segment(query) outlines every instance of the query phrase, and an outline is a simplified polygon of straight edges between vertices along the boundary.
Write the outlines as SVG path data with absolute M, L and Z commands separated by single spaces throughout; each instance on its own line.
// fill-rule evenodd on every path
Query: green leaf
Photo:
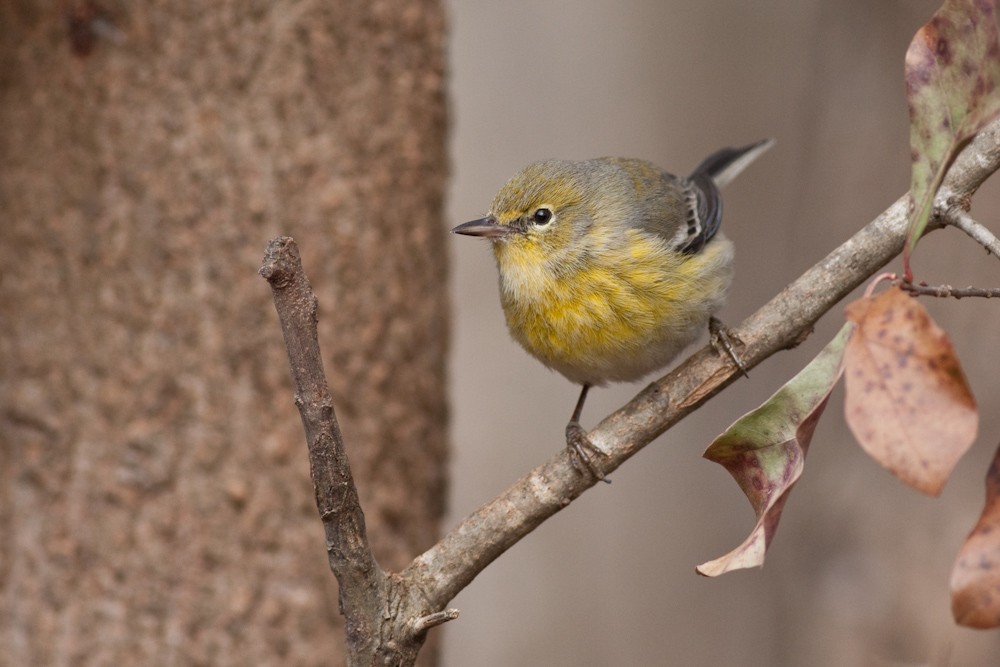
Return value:
M 936 193 L 948 168 L 961 147 L 1000 112 L 1000 97 L 996 93 L 1000 76 L 1000 49 L 998 45 L 994 0 L 947 0 L 931 20 L 916 33 L 905 56 L 905 78 L 911 123 L 912 193 L 913 207 L 911 212 L 906 249 L 907 258 L 927 226 Z
M 704 454 L 705 458 L 719 463 L 727 469 L 747 496 L 757 516 L 756 525 L 745 541 L 730 553 L 696 567 L 699 574 L 714 577 L 733 570 L 761 566 L 777 525 L 789 491 L 801 474 L 811 438 L 832 389 L 840 376 L 843 350 L 854 325 L 846 324 L 837 335 L 812 362 L 757 409 L 740 418 L 712 443 Z

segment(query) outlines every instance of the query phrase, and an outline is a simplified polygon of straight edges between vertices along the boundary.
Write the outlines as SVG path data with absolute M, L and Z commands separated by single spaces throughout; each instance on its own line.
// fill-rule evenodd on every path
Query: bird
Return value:
M 588 469 L 598 480 L 608 481 L 587 452 L 604 454 L 590 442 L 580 420 L 589 389 L 612 382 L 632 382 L 666 366 L 709 327 L 741 371 L 746 372 L 714 314 L 723 305 L 733 279 L 734 245 L 720 231 L 723 207 L 720 190 L 775 143 L 770 138 L 737 148 L 724 148 L 709 155 L 686 177 L 678 177 L 642 159 L 607 157 L 579 161 L 546 160 L 529 164 L 509 179 L 498 192 L 485 216 L 454 227 L 452 233 L 489 239 L 498 268 L 500 301 L 510 335 L 531 355 L 582 388 L 566 429 L 566 442 L 575 467 Z

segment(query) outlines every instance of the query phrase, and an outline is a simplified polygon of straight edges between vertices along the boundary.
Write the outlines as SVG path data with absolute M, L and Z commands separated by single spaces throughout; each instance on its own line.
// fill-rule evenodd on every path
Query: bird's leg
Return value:
M 593 453 L 604 456 L 604 452 L 593 445 L 579 421 L 590 385 L 584 383 L 571 419 L 566 427 L 566 440 L 572 462 L 575 467 L 582 472 L 584 468 L 598 479 L 606 483 L 611 482 L 594 464 L 589 453 Z
M 715 316 L 711 316 L 709 320 L 709 329 L 713 346 L 717 352 L 726 354 L 740 370 L 744 377 L 749 377 L 747 370 L 740 357 L 736 352 L 732 343 L 733 338 L 739 342 L 739 338 L 734 334 Z

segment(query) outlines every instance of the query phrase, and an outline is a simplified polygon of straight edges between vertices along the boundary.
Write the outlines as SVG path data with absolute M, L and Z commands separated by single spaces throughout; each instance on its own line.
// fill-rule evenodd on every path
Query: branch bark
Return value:
M 984 247 L 988 253 L 1000 257 L 1000 240 L 988 229 L 976 220 L 960 205 L 953 205 L 939 215 L 944 222 L 959 229 L 965 233 L 971 238 Z
M 565 449 L 522 477 L 497 498 L 480 508 L 398 574 L 380 571 L 367 547 L 363 520 L 325 383 L 315 335 L 315 300 L 312 295 L 282 296 L 279 305 L 279 290 L 309 290 L 300 266 L 284 268 L 269 252 L 261 272 L 271 282 L 286 341 L 307 436 L 318 507 L 326 529 L 332 568 L 341 586 L 342 611 L 347 617 L 350 663 L 367 665 L 376 657 L 401 665 L 412 664 L 427 629 L 458 615 L 443 607 L 497 557 L 596 483 L 595 477 L 577 472 Z M 731 332 L 742 342 L 741 359 L 749 369 L 782 349 L 794 347 L 808 335 L 815 321 L 902 251 L 905 240 L 910 199 L 908 193 L 785 289 Z M 607 474 L 736 379 L 740 371 L 708 345 L 607 417 L 588 436 L 605 455 L 594 462 Z M 977 189 L 1000 165 L 1000 124 L 998 120 L 983 130 L 959 155 L 939 193 L 937 211 L 960 205 L 964 209 Z M 272 247 L 296 255 L 290 239 L 273 240 Z M 934 220 L 927 230 L 941 228 L 942 221 Z M 313 349 L 303 354 L 300 345 Z
M 370 655 L 376 647 L 379 632 L 377 612 L 383 608 L 386 585 L 385 573 L 378 567 L 368 542 L 364 518 L 325 375 L 318 340 L 317 300 L 304 273 L 298 248 L 290 237 L 278 237 L 269 243 L 260 273 L 270 284 L 288 354 L 297 407 L 305 430 L 316 503 L 323 523 L 330 566 L 339 583 L 339 609 L 344 616 L 349 654 L 356 657 Z
M 953 298 L 958 299 L 974 297 L 979 298 L 1000 298 L 1000 288 L 982 288 L 970 286 L 965 288 L 956 288 L 949 285 L 936 285 L 914 284 L 900 281 L 899 285 L 901 289 L 911 294 L 919 296 L 930 296 L 940 298 Z

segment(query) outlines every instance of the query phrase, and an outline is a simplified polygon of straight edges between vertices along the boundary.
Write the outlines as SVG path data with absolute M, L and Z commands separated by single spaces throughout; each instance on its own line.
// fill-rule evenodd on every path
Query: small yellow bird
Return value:
M 575 162 L 551 160 L 533 163 L 514 175 L 498 192 L 486 216 L 455 227 L 452 232 L 490 239 L 498 267 L 501 303 L 511 335 L 528 353 L 583 388 L 565 433 L 570 452 L 599 479 L 606 481 L 585 450 L 596 451 L 579 422 L 589 387 L 609 382 L 634 381 L 667 365 L 706 328 L 724 301 L 732 279 L 733 244 L 718 232 L 722 216 L 720 189 L 773 144 L 771 138 L 740 148 L 727 148 L 710 155 L 686 179 L 672 175 L 644 160 L 620 158 L 601 158 Z

